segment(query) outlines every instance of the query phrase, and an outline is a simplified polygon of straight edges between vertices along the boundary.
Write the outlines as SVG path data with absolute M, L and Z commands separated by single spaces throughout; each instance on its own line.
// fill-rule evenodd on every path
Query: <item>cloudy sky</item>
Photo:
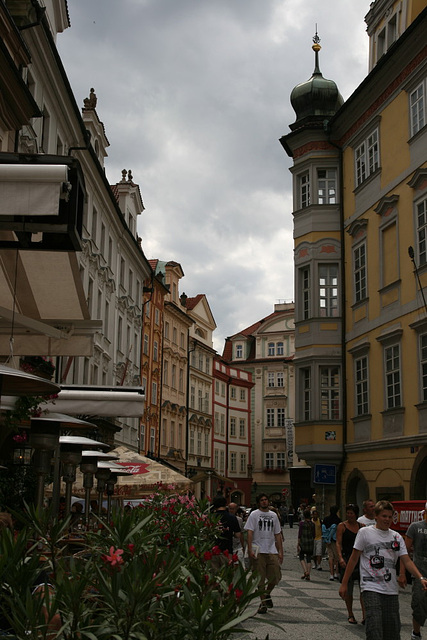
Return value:
M 138 228 L 146 257 L 179 261 L 185 273 L 180 290 L 190 296 L 205 292 L 217 324 L 213 346 L 222 353 L 224 339 L 272 312 L 276 302 L 294 300 L 291 179 L 290 161 L 278 141 L 295 119 L 289 98 L 292 87 L 310 77 L 315 63 L 311 47 L 316 25 L 321 41 L 320 67 L 324 76 L 335 81 L 346 100 L 367 73 L 368 40 L 364 21 L 370 2 L 363 0 L 99 0 L 68 0 L 71 28 L 58 35 L 58 47 L 79 107 L 93 86 L 98 97 L 97 112 L 103 122 L 110 145 L 105 167 L 111 184 L 120 181 L 122 168 L 131 169 L 135 183 L 139 183 L 145 206 Z

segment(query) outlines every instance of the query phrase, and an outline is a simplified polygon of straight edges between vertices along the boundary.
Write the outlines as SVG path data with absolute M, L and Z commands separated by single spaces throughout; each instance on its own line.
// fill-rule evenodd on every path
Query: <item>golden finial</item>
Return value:
M 316 30 L 315 35 L 313 38 L 313 42 L 314 44 L 312 46 L 313 51 L 318 52 L 321 50 L 320 41 L 320 37 L 318 36 L 317 27 L 317 23 L 316 26 Z

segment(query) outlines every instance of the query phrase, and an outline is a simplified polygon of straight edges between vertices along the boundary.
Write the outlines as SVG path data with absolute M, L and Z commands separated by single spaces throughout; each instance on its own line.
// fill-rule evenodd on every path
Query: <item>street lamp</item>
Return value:
M 87 528 L 89 525 L 90 499 L 91 489 L 93 488 L 94 480 L 94 476 L 98 469 L 98 461 L 102 459 L 107 460 L 111 460 L 118 459 L 118 456 L 114 454 L 110 454 L 97 451 L 84 450 L 86 451 L 82 451 L 82 461 L 80 465 L 80 469 L 83 474 L 83 486 L 85 490 L 85 523 Z

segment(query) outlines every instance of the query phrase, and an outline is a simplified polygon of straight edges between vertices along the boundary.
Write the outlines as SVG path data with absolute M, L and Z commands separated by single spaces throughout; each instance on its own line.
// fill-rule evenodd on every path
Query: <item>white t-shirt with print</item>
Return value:
M 390 529 L 386 531 L 379 529 L 375 526 L 361 527 L 357 535 L 354 544 L 354 548 L 362 552 L 360 559 L 360 591 L 368 590 L 391 595 L 397 595 L 399 591 L 396 572 L 396 563 L 400 556 L 407 554 L 407 550 L 402 535 Z
M 275 535 L 281 533 L 281 526 L 278 518 L 275 512 L 271 511 L 264 512 L 258 508 L 249 514 L 244 529 L 253 531 L 253 543 L 259 546 L 259 553 L 276 554 L 278 553 L 275 542 Z

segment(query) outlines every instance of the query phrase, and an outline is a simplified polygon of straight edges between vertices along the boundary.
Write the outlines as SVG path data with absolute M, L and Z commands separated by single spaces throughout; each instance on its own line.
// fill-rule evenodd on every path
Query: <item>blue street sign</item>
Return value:
M 313 481 L 317 484 L 336 484 L 336 465 L 324 464 L 316 464 L 314 467 L 314 476 Z

